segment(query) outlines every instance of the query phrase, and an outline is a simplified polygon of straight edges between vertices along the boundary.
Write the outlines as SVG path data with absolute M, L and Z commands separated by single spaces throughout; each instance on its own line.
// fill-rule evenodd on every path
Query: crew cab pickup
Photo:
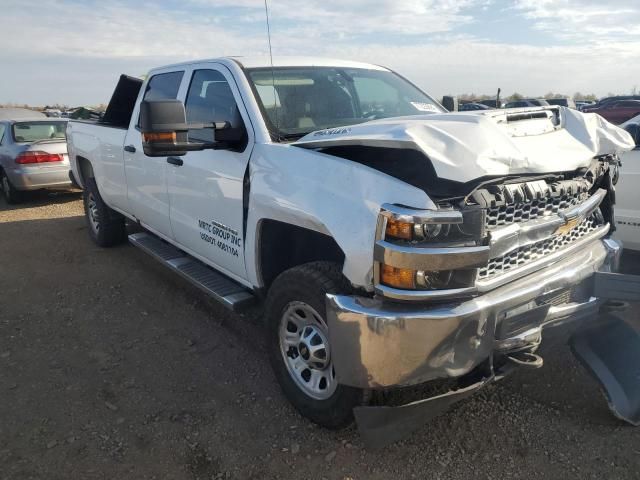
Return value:
M 539 367 L 543 361 L 536 353 L 545 327 L 568 320 L 583 321 L 596 313 L 600 302 L 592 288 L 594 272 L 615 270 L 621 247 L 610 238 L 618 155 L 635 147 L 629 134 L 598 116 L 556 106 L 447 113 L 439 103 L 401 76 L 384 67 L 360 63 L 309 58 L 274 59 L 223 58 L 168 66 L 150 71 L 145 81 L 122 76 L 103 119 L 96 123 L 69 121 L 69 151 L 74 177 L 83 188 L 89 232 L 98 245 L 108 247 L 126 239 L 125 218 L 142 226 L 146 233 L 133 233 L 130 241 L 231 308 L 239 310 L 253 302 L 264 302 L 267 347 L 274 372 L 286 396 L 303 415 L 325 427 L 340 428 L 354 420 L 372 426 L 384 424 L 396 410 L 380 401 L 391 390 L 447 379 L 459 387 L 438 398 L 448 403 L 520 366 Z M 410 410 L 442 411 L 430 398 L 411 401 Z

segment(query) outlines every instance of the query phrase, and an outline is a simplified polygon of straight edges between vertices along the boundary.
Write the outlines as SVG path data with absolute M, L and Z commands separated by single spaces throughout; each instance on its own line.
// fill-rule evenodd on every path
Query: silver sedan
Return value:
M 67 152 L 66 133 L 66 120 L 41 117 L 34 113 L 34 117 L 4 120 L 0 119 L 0 185 L 3 193 L 8 203 L 15 203 L 19 201 L 23 191 L 42 189 L 46 188 L 59 189 L 66 189 L 72 186 L 69 174 L 70 166 Z

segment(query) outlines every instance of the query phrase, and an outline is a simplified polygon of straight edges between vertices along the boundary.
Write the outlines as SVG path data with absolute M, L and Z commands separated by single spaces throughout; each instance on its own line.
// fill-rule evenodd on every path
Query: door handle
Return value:
M 181 158 L 173 157 L 168 157 L 167 159 L 167 163 L 177 166 L 182 166 L 184 162 L 183 161 Z
M 126 145 L 128 146 L 124 146 L 124 151 L 131 153 L 135 153 L 136 152 L 136 148 L 132 145 Z

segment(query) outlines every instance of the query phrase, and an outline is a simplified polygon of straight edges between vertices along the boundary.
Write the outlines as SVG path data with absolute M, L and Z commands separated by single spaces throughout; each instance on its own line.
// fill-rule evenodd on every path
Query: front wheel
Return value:
M 313 262 L 287 270 L 275 280 L 269 292 L 266 308 L 267 322 L 267 346 L 273 370 L 286 397 L 301 414 L 316 423 L 327 428 L 336 429 L 348 426 L 353 420 L 353 407 L 363 404 L 365 391 L 338 384 L 332 359 L 326 316 L 325 297 L 327 293 L 348 293 L 351 287 L 343 276 L 338 265 L 328 262 Z

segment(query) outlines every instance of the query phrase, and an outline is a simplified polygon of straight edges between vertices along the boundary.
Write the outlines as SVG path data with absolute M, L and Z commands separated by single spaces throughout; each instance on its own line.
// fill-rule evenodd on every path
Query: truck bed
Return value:
M 90 160 L 94 169 L 100 169 L 107 165 L 123 164 L 123 147 L 127 132 L 139 93 L 143 83 L 141 79 L 125 75 L 121 75 L 104 115 L 100 120 L 72 120 L 68 122 L 67 133 L 70 163 L 74 176 L 79 185 L 83 187 L 83 177 L 79 163 L 82 158 Z M 104 162 L 93 162 L 94 159 L 108 160 Z M 96 179 L 102 176 L 96 175 Z

